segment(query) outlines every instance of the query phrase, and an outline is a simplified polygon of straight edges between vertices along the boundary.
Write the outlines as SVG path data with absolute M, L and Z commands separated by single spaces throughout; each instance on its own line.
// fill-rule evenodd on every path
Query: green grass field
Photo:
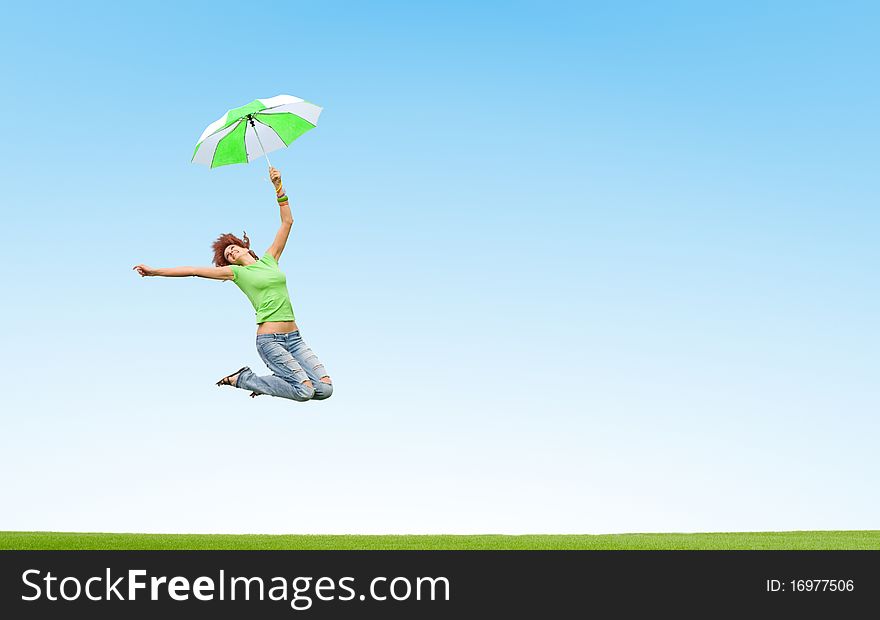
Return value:
M 26 532 L 0 532 L 0 550 L 418 550 L 423 549 L 440 550 L 880 550 L 880 530 L 860 531 L 811 531 L 720 533 L 644 533 L 599 535 L 264 535 L 158 534 Z

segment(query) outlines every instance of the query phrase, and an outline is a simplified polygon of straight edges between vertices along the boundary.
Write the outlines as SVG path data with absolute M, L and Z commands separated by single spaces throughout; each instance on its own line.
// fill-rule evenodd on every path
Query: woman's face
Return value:
M 239 260 L 248 253 L 247 249 L 237 245 L 231 244 L 224 249 L 224 258 L 231 264 L 239 264 Z

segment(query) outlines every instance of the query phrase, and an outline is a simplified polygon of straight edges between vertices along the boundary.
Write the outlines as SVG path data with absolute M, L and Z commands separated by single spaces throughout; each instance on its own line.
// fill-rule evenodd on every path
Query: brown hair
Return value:
M 250 241 L 245 231 L 242 240 L 230 233 L 226 233 L 221 235 L 213 242 L 212 247 L 214 253 L 213 264 L 218 267 L 226 266 L 230 264 L 226 259 L 224 253 L 225 249 L 230 245 L 237 245 L 246 248 L 255 260 L 259 260 L 259 258 L 250 248 Z

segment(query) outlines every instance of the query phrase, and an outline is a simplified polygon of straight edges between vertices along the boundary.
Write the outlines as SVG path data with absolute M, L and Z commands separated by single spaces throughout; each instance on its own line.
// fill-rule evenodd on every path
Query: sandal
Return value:
M 235 386 L 235 384 L 231 382 L 231 377 L 238 375 L 245 370 L 249 370 L 249 367 L 243 367 L 238 370 L 226 376 L 219 380 L 216 384 L 217 386 L 228 385 Z

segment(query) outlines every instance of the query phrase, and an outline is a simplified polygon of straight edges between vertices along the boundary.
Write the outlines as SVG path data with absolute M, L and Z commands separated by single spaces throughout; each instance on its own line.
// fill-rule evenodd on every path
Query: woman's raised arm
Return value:
M 217 267 L 191 267 L 187 266 L 166 268 L 152 268 L 146 265 L 140 264 L 133 267 L 142 277 L 152 276 L 175 277 L 186 277 L 191 276 L 219 280 L 230 280 L 234 278 L 234 274 L 229 266 Z
M 275 187 L 280 211 L 281 224 L 272 245 L 267 249 L 267 253 L 271 254 L 277 262 L 286 245 L 293 223 L 293 219 L 288 200 L 282 184 L 280 171 L 273 167 L 270 167 L 270 179 Z

